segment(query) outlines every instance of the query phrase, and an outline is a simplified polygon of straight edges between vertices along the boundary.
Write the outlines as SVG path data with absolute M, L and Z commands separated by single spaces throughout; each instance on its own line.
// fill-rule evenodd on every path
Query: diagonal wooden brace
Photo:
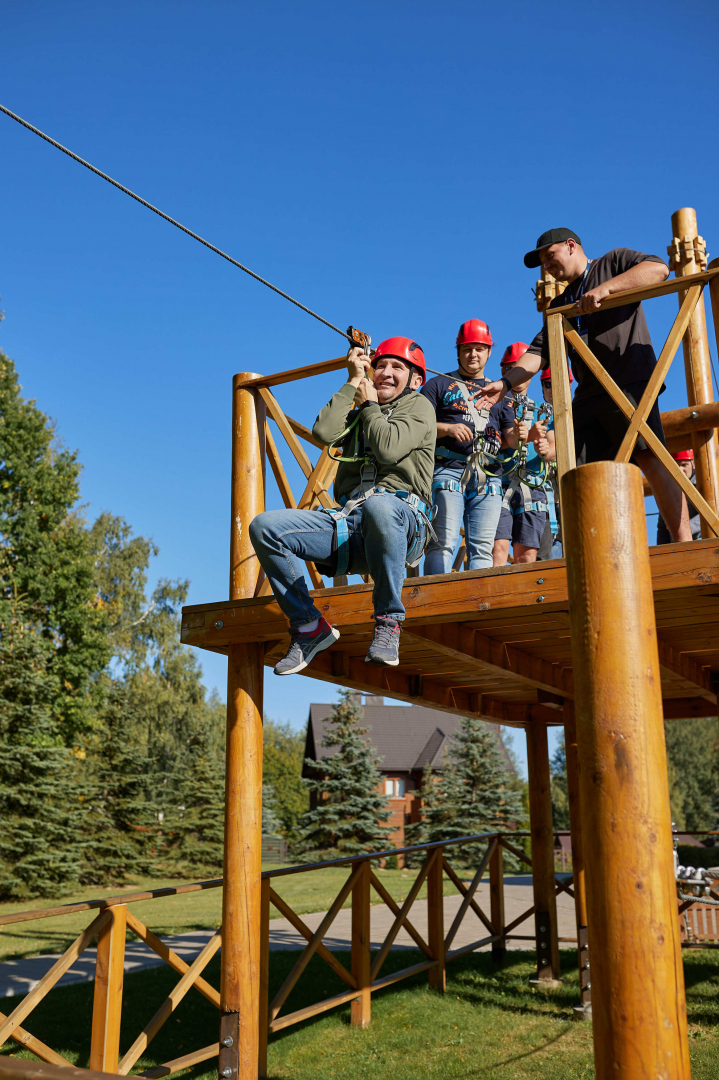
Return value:
M 438 854 L 439 849 L 435 849 L 426 859 L 424 864 L 403 904 L 400 912 L 386 936 L 382 945 L 372 964 L 371 973 L 371 980 L 374 982 L 384 962 L 397 935 L 402 927 L 411 908 Z
M 693 286 L 687 291 L 660 355 L 640 401 L 635 410 L 615 460 L 626 463 L 630 460 L 641 425 L 646 421 L 660 391 L 667 373 L 689 324 L 697 304 L 701 296 L 703 286 L 699 284 Z
M 641 423 L 639 432 L 645 440 L 649 448 L 662 463 L 673 478 L 717 537 L 719 535 L 719 518 L 696 488 L 679 468 L 669 452 L 646 423 Z M 566 332 L 567 338 L 590 370 L 630 421 L 634 413 L 634 408 L 621 390 L 577 333 L 570 328 Z
M 490 844 L 481 861 L 469 888 L 465 887 L 464 898 L 447 935 L 445 941 L 445 950 L 449 949 L 473 899 L 490 858 L 498 844 L 496 838 Z M 483 916 L 482 920 L 488 929 L 493 933 L 493 928 L 490 921 Z

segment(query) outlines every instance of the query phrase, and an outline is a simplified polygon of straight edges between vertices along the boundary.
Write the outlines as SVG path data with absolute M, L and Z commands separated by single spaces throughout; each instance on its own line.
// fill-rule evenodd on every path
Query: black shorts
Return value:
M 530 548 L 539 548 L 548 518 L 548 513 L 544 511 L 530 511 L 514 514 L 508 509 L 502 506 L 495 539 L 509 540 Z
M 630 422 L 609 395 L 604 392 L 587 399 L 573 402 L 572 412 L 574 429 L 576 464 L 581 465 L 597 461 L 614 460 L 618 452 Z M 647 419 L 647 425 L 665 446 L 666 442 L 661 422 L 658 402 L 655 401 Z M 621 388 L 633 407 L 638 405 L 647 384 L 646 380 Z M 635 452 L 649 449 L 645 441 L 640 435 L 635 442 Z

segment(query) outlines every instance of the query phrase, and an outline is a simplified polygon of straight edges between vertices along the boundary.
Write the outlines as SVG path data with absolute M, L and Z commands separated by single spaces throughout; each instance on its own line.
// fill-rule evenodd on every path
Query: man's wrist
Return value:
M 511 391 L 513 387 L 511 381 L 506 376 L 502 376 L 500 381 L 504 386 L 507 392 Z

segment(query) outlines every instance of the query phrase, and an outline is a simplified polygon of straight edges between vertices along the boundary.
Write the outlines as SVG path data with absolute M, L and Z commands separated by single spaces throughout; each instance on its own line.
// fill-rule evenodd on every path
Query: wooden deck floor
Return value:
M 313 591 L 313 599 L 326 618 L 341 631 L 340 641 L 312 663 L 306 674 L 332 683 L 462 715 L 473 715 L 504 724 L 522 726 L 532 721 L 562 723 L 562 699 L 574 696 L 565 563 L 562 559 L 530 565 L 408 579 L 402 592 L 406 611 L 398 668 L 380 668 L 363 662 L 373 629 L 370 585 L 361 584 Z M 716 681 L 719 677 L 719 544 L 718 540 L 650 548 L 665 714 L 666 719 L 717 715 Z M 184 607 L 182 623 L 182 642 L 222 653 L 233 643 L 265 642 L 265 663 L 272 667 L 288 645 L 287 623 L 273 597 Z

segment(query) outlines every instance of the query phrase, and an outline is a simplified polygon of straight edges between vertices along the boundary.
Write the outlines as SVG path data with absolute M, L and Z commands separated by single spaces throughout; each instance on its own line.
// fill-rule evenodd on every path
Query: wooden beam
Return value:
M 347 357 L 343 356 L 326 361 L 308 365 L 265 376 L 257 376 L 237 384 L 245 388 L 264 388 L 327 373 L 344 368 L 347 364 Z
M 651 298 L 684 291 L 693 285 L 698 284 L 703 285 L 719 273 L 719 269 L 714 269 L 677 279 L 668 279 L 659 285 L 644 287 L 614 294 L 602 301 L 600 310 L 604 311 L 612 308 L 641 302 Z M 551 315 L 560 314 L 570 318 L 580 314 L 577 303 L 551 308 Z
M 265 429 L 266 452 L 283 501 L 286 508 L 296 509 L 297 505 L 277 448 L 267 423 Z
M 438 626 L 423 625 L 403 632 L 403 639 L 408 642 L 417 641 L 430 643 L 435 651 L 458 660 L 462 663 L 476 665 L 482 672 L 489 671 L 516 679 L 520 684 L 551 691 L 570 697 L 573 693 L 571 672 L 510 645 L 493 639 L 475 630 L 457 623 L 449 623 Z
M 540 606 L 545 611 L 567 610 L 566 570 L 563 559 L 544 563 L 515 566 L 406 580 L 402 592 L 403 603 L 406 609 L 405 630 L 424 624 L 470 621 L 475 622 L 500 612 L 537 612 Z M 200 647 L 222 649 L 230 644 L 284 638 L 287 633 L 287 621 L 273 597 L 188 606 L 183 609 L 182 642 Z M 690 544 L 661 546 L 652 549 L 650 558 L 656 601 L 691 590 L 699 595 L 708 587 L 719 585 L 719 548 L 714 540 L 704 540 Z M 372 587 L 361 584 L 352 584 L 341 588 L 318 590 L 312 597 L 325 618 L 345 633 L 355 626 L 367 630 L 373 622 Z
M 717 704 L 717 696 L 712 685 L 711 668 L 702 666 L 696 661 L 686 654 L 677 650 L 663 641 L 658 640 L 660 667 L 678 676 L 696 686 L 699 692 L 699 696 L 715 705 Z
M 689 719 L 697 717 L 701 718 L 716 717 L 719 713 L 716 706 L 710 707 L 705 698 L 694 697 L 690 698 L 680 698 L 664 699 L 663 704 L 664 721 Z

